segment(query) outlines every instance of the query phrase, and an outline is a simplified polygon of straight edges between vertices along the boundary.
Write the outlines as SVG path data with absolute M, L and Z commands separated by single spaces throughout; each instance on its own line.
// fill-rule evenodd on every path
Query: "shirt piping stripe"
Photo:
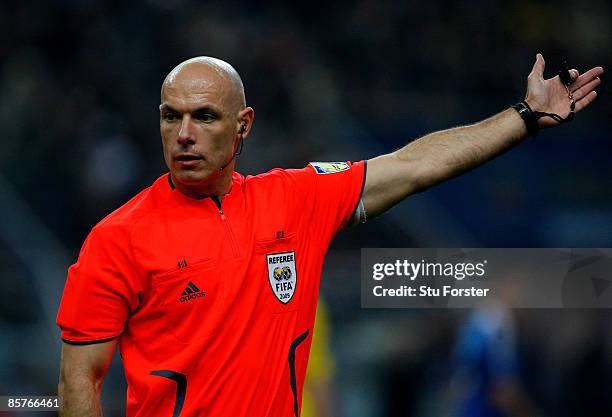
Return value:
M 359 205 L 359 201 L 362 199 L 365 186 L 367 170 L 367 160 L 364 160 L 364 169 L 362 183 L 360 192 L 359 196 L 355 205 L 355 207 L 351 214 L 349 218 L 349 222 L 350 224 L 350 219 L 354 216 L 356 211 L 357 211 Z

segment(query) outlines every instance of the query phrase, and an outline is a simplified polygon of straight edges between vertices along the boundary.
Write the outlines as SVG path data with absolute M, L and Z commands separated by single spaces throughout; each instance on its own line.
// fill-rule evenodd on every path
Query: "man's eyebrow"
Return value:
M 167 104 L 163 104 L 160 106 L 160 110 L 163 111 L 178 113 L 179 113 L 178 111 L 169 105 Z
M 216 107 L 211 105 L 204 105 L 206 106 L 202 106 L 195 109 L 191 112 L 192 114 L 201 113 L 207 112 L 215 114 L 219 114 L 220 110 Z
M 215 114 L 219 114 L 220 112 L 221 111 L 214 106 L 210 105 L 205 105 L 192 110 L 190 113 L 194 114 L 197 113 L 206 112 L 210 112 Z M 161 111 L 178 113 L 182 113 L 180 111 L 167 104 L 163 104 L 159 107 Z

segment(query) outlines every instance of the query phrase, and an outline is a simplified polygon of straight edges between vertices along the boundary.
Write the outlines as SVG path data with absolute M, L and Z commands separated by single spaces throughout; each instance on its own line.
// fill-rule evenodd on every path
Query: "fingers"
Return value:
M 585 97 L 578 101 L 576 103 L 575 112 L 579 112 L 586 107 L 597 98 L 597 91 L 592 91 L 585 96 Z
M 545 62 L 543 56 L 539 52 L 536 56 L 536 60 L 533 67 L 530 75 L 531 75 L 535 76 L 539 78 L 543 78 L 543 75 L 545 67 Z
M 576 101 L 578 101 L 589 94 L 592 91 L 601 83 L 601 79 L 598 77 L 596 77 L 581 87 L 577 89 L 573 92 L 573 96 Z
M 576 89 L 580 88 L 602 74 L 603 74 L 604 70 L 602 67 L 594 67 L 581 75 L 576 79 L 572 85 L 572 87 Z

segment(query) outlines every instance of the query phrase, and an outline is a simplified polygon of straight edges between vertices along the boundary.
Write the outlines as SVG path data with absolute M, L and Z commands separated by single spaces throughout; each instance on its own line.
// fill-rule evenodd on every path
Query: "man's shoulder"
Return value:
M 166 174 L 156 180 L 153 184 L 145 188 L 119 207 L 103 218 L 93 229 L 99 232 L 104 231 L 120 229 L 130 229 L 142 219 L 146 217 L 154 214 L 159 202 L 159 188 L 163 185 L 159 183 L 165 180 Z
M 330 174 L 339 174 L 342 176 L 351 172 L 356 167 L 360 167 L 364 165 L 363 160 L 355 163 L 349 162 L 310 162 L 305 167 L 288 169 L 282 168 L 275 168 L 267 172 L 256 175 L 250 175 L 245 178 L 245 185 L 267 185 L 271 186 L 283 183 L 295 186 L 302 186 L 316 182 L 318 179 L 331 178 Z
M 245 185 L 271 185 L 277 183 L 297 181 L 315 172 L 311 168 L 308 164 L 305 168 L 275 168 L 263 173 L 255 175 L 248 175 L 245 179 Z

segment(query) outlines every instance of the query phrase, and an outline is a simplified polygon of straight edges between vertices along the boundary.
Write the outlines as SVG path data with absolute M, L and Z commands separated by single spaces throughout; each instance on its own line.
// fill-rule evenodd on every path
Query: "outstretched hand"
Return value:
M 570 112 L 570 100 L 565 86 L 560 80 L 558 75 L 549 79 L 544 79 L 545 62 L 543 56 L 538 53 L 532 70 L 528 77 L 527 92 L 525 100 L 534 111 L 554 113 L 566 119 Z M 595 67 L 580 75 L 577 69 L 569 70 L 572 81 L 568 88 L 573 94 L 573 98 L 575 102 L 575 112 L 579 112 L 590 104 L 597 96 L 595 89 L 601 82 L 599 77 L 604 71 L 602 67 Z M 549 117 L 543 117 L 538 120 L 540 128 L 556 126 L 560 123 Z

